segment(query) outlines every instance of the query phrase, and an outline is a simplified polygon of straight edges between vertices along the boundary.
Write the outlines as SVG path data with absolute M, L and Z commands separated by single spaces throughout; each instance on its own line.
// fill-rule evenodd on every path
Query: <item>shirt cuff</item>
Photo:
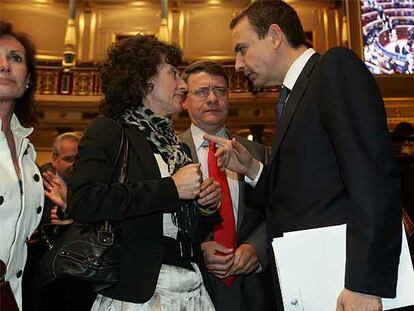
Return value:
M 251 179 L 247 176 L 245 176 L 244 181 L 249 185 L 253 187 L 255 187 L 260 177 L 264 167 L 262 163 L 260 162 L 259 161 L 260 168 L 259 166 L 259 170 L 254 180 Z

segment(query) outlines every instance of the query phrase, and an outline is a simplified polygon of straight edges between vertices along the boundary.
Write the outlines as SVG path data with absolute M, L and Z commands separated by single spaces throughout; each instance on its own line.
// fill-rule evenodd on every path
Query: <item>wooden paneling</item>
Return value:
M 180 29 L 180 39 L 186 60 L 190 60 L 206 58 L 215 59 L 234 59 L 234 53 L 232 48 L 231 35 L 229 28 L 230 21 L 237 12 L 243 7 L 243 3 L 236 5 L 225 5 L 221 4 L 215 5 L 205 5 L 197 4 L 191 4 L 183 5 L 180 14 L 180 19 L 182 19 L 183 30 Z M 249 1 L 240 1 L 247 5 Z
M 19 1 L 17 0 L 12 2 L 0 3 L 0 18 L 12 23 L 16 30 L 28 33 L 36 44 L 37 54 L 53 57 L 62 57 L 64 48 L 64 38 L 66 29 L 67 17 L 67 4 L 61 3 L 32 3 L 28 4 L 28 1 Z
M 130 1 L 126 0 L 118 1 L 90 0 L 92 1 L 78 1 L 76 18 L 77 32 L 77 61 L 98 61 L 105 58 L 107 49 L 114 40 L 116 35 L 131 35 L 139 32 L 151 34 L 158 34 L 160 19 L 160 1 Z M 181 1 L 170 1 L 169 23 L 171 36 L 176 43 L 181 45 L 184 51 L 184 59 L 189 60 L 207 58 L 211 59 L 230 60 L 234 59 L 229 28 L 230 21 L 239 11 L 249 4 L 250 0 L 232 1 L 183 0 Z M 68 5 L 66 1 L 0 0 L 0 18 L 11 21 L 17 29 L 28 32 L 34 39 L 41 59 L 61 58 L 63 54 Z M 340 11 L 330 8 L 330 1 L 315 1 L 303 0 L 291 2 L 303 22 L 305 31 L 313 33 L 314 46 L 317 50 L 322 52 L 331 46 L 337 44 L 335 18 L 335 14 Z
M 123 0 L 78 0 L 76 22 L 78 27 L 77 66 L 70 73 L 70 88 L 62 95 L 61 83 L 63 74 L 60 62 L 63 52 L 63 42 L 66 25 L 68 2 L 63 0 L 34 1 L 24 0 L 0 0 L 0 18 L 12 22 L 17 30 L 28 32 L 33 37 L 39 52 L 38 80 L 36 100 L 38 110 L 40 114 L 40 124 L 31 138 L 46 159 L 53 140 L 60 130 L 83 130 L 97 114 L 101 95 L 99 74 L 96 67 L 98 62 L 106 57 L 107 48 L 114 40 L 116 35 L 130 35 L 138 32 L 157 34 L 159 27 L 160 0 L 137 1 Z M 252 95 L 243 76 L 233 70 L 234 55 L 231 45 L 231 34 L 228 28 L 230 21 L 237 12 L 250 3 L 250 0 L 227 0 L 219 1 L 197 0 L 171 0 L 169 14 L 170 34 L 174 41 L 183 47 L 185 61 L 192 61 L 198 59 L 217 59 L 224 63 L 230 79 L 230 112 L 227 124 L 234 133 L 250 133 L 252 128 L 259 129 L 264 133 L 266 143 L 270 145 L 274 132 L 274 104 L 278 95 L 278 88 L 270 88 L 263 92 Z M 345 11 L 340 6 L 337 1 L 288 0 L 298 12 L 303 24 L 305 31 L 312 34 L 314 48 L 322 53 L 334 45 L 342 44 L 343 23 L 342 18 Z M 414 77 L 376 77 L 384 98 L 390 131 L 398 122 L 406 121 L 414 124 Z M 354 32 L 360 23 L 355 11 L 348 8 L 349 17 L 348 24 L 351 30 L 348 34 L 351 47 L 362 55 L 360 32 Z M 175 117 L 175 128 L 179 131 L 186 129 L 190 121 L 184 112 Z M 359 1 L 349 0 L 350 7 L 358 5 Z
M 107 49 L 115 40 L 115 35 L 134 35 L 138 33 L 151 34 L 157 34 L 159 27 L 159 19 L 160 5 L 153 5 L 143 6 L 145 7 L 127 6 L 127 10 L 124 6 L 94 6 L 93 9 L 97 16 L 96 33 L 96 50 L 94 54 L 94 60 L 102 60 L 106 58 L 106 53 Z

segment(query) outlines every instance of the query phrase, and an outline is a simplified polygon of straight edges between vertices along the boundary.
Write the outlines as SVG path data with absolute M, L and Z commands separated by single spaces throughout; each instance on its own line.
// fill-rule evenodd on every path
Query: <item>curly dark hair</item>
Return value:
M 277 24 L 282 30 L 291 46 L 297 48 L 302 45 L 306 45 L 306 39 L 302 24 L 301 23 L 297 13 L 290 5 L 280 0 L 257 0 L 250 5 L 235 17 L 233 19 L 230 24 L 230 29 L 233 30 L 242 19 L 246 17 L 257 34 L 260 39 L 263 39 L 266 35 L 271 24 Z
M 126 108 L 141 106 L 146 95 L 152 91 L 153 85 L 150 80 L 156 75 L 160 65 L 165 62 L 176 67 L 181 63 L 182 57 L 182 52 L 179 47 L 159 41 L 156 37 L 148 35 L 138 35 L 133 37 L 124 39 L 117 42 L 108 50 L 108 59 L 99 66 L 102 83 L 102 90 L 104 94 L 104 98 L 101 103 L 100 110 L 103 115 L 118 120 Z
M 34 104 L 34 97 L 36 85 L 36 78 L 35 59 L 36 49 L 31 39 L 27 34 L 20 32 L 15 32 L 13 29 L 12 24 L 0 20 L 0 38 L 4 36 L 11 36 L 21 43 L 25 51 L 25 56 L 28 75 L 30 79 L 28 86 L 23 95 L 15 100 L 14 112 L 22 125 L 26 127 L 29 127 L 37 124 L 37 117 Z

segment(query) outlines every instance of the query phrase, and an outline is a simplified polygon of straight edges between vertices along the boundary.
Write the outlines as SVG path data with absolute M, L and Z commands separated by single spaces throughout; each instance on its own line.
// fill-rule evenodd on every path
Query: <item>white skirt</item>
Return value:
M 92 307 L 91 311 L 214 311 L 215 309 L 203 283 L 200 271 L 196 264 L 191 263 L 195 271 L 169 265 L 162 265 L 154 294 L 150 300 L 145 303 L 141 304 L 121 301 L 106 297 L 102 295 L 98 295 Z

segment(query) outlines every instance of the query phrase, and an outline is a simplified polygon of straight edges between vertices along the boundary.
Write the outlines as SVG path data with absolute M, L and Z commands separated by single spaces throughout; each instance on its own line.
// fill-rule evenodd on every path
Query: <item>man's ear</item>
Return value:
M 281 28 L 276 24 L 271 24 L 269 27 L 267 34 L 267 35 L 272 41 L 272 45 L 274 50 L 278 50 L 278 49 L 281 44 L 283 40 L 283 33 Z

